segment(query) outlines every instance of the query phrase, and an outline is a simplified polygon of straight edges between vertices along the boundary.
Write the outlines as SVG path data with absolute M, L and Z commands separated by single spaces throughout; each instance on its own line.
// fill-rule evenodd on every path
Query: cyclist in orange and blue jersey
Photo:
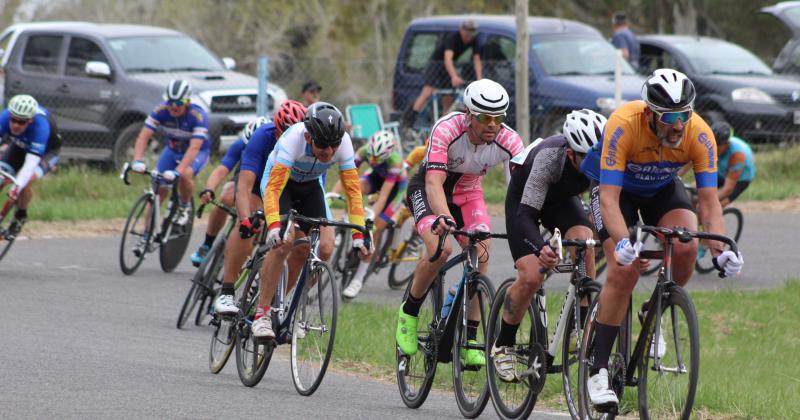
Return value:
M 716 194 L 717 178 L 717 148 L 712 131 L 702 118 L 693 112 L 692 104 L 696 95 L 693 83 L 683 73 L 670 69 L 657 69 L 646 81 L 642 89 L 642 101 L 632 101 L 618 108 L 610 117 L 604 131 L 602 144 L 591 149 L 582 165 L 582 171 L 594 180 L 591 189 L 591 208 L 596 228 L 608 260 L 608 276 L 599 296 L 599 309 L 594 324 L 595 333 L 589 379 L 587 385 L 590 400 L 598 411 L 614 410 L 618 404 L 618 398 L 609 386 L 608 363 L 612 346 L 626 312 L 632 291 L 638 280 L 640 264 L 633 265 L 639 244 L 630 243 L 628 229 L 637 223 L 640 213 L 645 224 L 669 227 L 680 226 L 697 231 L 698 220 L 685 189 L 676 174 L 687 163 L 691 163 L 697 181 L 700 219 L 707 231 L 725 235 L 722 210 Z M 680 285 L 685 285 L 693 272 L 698 246 L 697 239 L 686 243 L 674 242 L 673 278 Z M 743 264 L 742 255 L 723 249 L 718 242 L 712 242 L 711 250 L 716 268 L 726 277 L 740 273 Z M 657 351 L 652 345 L 651 351 L 663 356 L 666 347 L 664 339 L 660 337 Z M 643 306 L 640 317 L 648 310 Z

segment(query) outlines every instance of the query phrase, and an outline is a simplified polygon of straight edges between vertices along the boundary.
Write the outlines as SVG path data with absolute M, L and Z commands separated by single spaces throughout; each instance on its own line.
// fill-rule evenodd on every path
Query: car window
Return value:
M 96 61 L 108 63 L 108 61 L 101 49 L 95 42 L 82 38 L 73 37 L 70 42 L 65 72 L 69 76 L 86 76 L 85 71 L 86 62 L 91 61 Z
M 4 55 L 8 52 L 7 49 L 9 47 L 9 43 L 14 33 L 14 31 L 8 31 L 5 36 L 1 39 L 0 40 L 0 61 L 3 59 Z
M 22 66 L 23 70 L 36 73 L 50 73 L 55 74 L 58 70 L 58 60 L 61 49 L 63 37 L 55 35 L 33 35 L 28 40 L 24 52 L 22 60 Z
M 683 71 L 687 71 L 681 67 L 673 55 L 659 47 L 651 45 L 642 44 L 640 50 L 639 68 L 638 69 L 639 73 L 645 75 L 651 75 L 656 69 L 665 68 L 671 68 Z
M 702 74 L 741 75 L 753 74 L 766 75 L 772 74 L 771 69 L 752 53 L 738 45 L 720 40 L 706 39 L 699 41 L 686 41 L 674 42 L 672 45 L 686 55 L 690 63 L 697 73 Z
M 405 53 L 404 62 L 404 70 L 408 72 L 421 72 L 427 65 L 439 41 L 441 34 L 430 32 L 418 32 L 413 37 Z
M 109 40 L 110 51 L 117 59 L 125 71 L 131 73 L 149 73 L 183 71 L 217 71 L 224 70 L 222 63 L 208 50 L 194 39 L 184 36 L 141 36 L 139 37 L 117 38 Z
M 516 55 L 516 46 L 514 41 L 510 38 L 496 35 L 489 35 L 482 49 L 482 60 L 484 76 L 491 79 L 501 81 L 514 81 L 514 64 Z
M 531 53 L 541 65 L 547 74 L 551 76 L 592 75 L 613 75 L 615 70 L 617 53 L 612 45 L 603 39 L 592 37 L 532 36 L 530 39 Z M 622 74 L 634 74 L 634 70 L 627 62 L 622 61 Z

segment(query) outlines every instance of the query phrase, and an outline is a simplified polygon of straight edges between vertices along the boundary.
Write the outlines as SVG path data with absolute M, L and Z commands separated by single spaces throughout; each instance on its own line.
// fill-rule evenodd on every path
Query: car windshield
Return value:
M 547 74 L 552 76 L 567 75 L 614 75 L 616 53 L 612 45 L 603 39 L 582 37 L 550 37 L 532 36 L 530 41 L 531 47 L 531 52 L 542 66 Z M 628 63 L 623 61 L 622 74 L 634 74 L 634 70 Z
M 749 51 L 735 44 L 714 40 L 705 40 L 700 42 L 693 41 L 689 42 L 676 42 L 672 44 L 685 55 L 698 74 L 746 75 L 772 75 L 771 69 L 758 58 Z
M 137 37 L 115 38 L 109 41 L 111 49 L 127 73 L 184 71 L 213 71 L 224 70 L 223 66 L 219 60 L 200 44 L 193 39 L 185 36 L 148 36 L 146 37 Z

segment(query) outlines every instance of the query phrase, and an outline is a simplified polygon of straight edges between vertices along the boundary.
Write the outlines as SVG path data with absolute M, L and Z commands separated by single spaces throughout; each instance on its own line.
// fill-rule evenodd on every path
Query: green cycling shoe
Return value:
M 460 348 L 460 355 L 462 363 L 467 366 L 486 366 L 486 359 L 484 351 L 478 349 L 474 349 Z M 476 345 L 479 343 L 475 340 L 469 340 L 468 344 L 472 345 Z
M 417 329 L 418 317 L 412 316 L 404 313 L 402 304 L 401 304 L 398 315 L 398 322 L 396 332 L 396 342 L 402 353 L 408 356 L 412 356 L 418 352 L 418 344 Z

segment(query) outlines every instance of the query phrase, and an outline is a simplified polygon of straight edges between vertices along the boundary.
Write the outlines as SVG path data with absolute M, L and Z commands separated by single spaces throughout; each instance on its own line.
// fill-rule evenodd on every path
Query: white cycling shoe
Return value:
M 588 392 L 591 402 L 598 411 L 603 411 L 618 405 L 618 399 L 614 391 L 610 389 L 607 369 L 602 369 L 595 375 L 590 377 L 587 383 Z
M 252 326 L 252 330 L 253 336 L 257 339 L 275 339 L 275 334 L 273 330 L 272 325 L 271 319 L 269 315 L 265 315 L 258 319 L 253 322 Z
M 655 347 L 656 336 L 654 334 L 651 343 L 649 353 L 649 358 L 663 358 L 666 353 L 666 343 L 661 329 L 659 329 L 659 333 L 657 342 L 657 354 L 655 351 L 654 353 Z
M 219 296 L 216 300 L 214 304 L 214 308 L 216 313 L 222 315 L 236 315 L 238 312 L 238 308 L 235 303 L 235 300 L 233 295 L 224 294 Z
M 349 298 L 353 298 L 357 296 L 363 286 L 363 281 L 360 279 L 353 279 L 345 289 L 342 293 L 345 297 Z

